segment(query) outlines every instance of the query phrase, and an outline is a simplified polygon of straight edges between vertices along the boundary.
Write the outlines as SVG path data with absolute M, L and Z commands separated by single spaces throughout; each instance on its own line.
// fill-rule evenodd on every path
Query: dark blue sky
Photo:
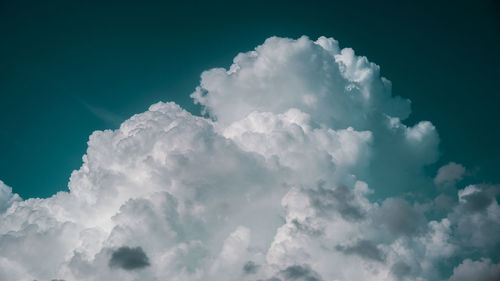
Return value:
M 278 2 L 258 1 L 239 3 L 232 1 L 198 2 L 184 1 L 174 4 L 162 1 L 45 1 L 3 0 L 0 5 L 0 178 L 24 198 L 49 196 L 60 190 L 65 190 L 71 171 L 80 167 L 89 134 L 93 131 L 117 127 L 120 122 L 158 101 L 174 101 L 194 113 L 199 112 L 188 97 L 198 83 L 201 71 L 214 67 L 228 67 L 236 53 L 250 50 L 272 35 L 296 38 L 305 34 L 314 39 L 321 35 L 333 37 L 344 47 L 350 47 L 381 66 L 382 74 L 393 82 L 393 93 L 412 99 L 414 111 L 407 123 L 428 119 L 436 125 L 441 137 L 442 158 L 437 165 L 453 161 L 464 164 L 479 180 L 500 182 L 499 166 L 500 148 L 497 144 L 500 137 L 499 127 L 500 89 L 498 82 L 500 59 L 500 8 L 495 0 L 467 1 L 282 1 Z

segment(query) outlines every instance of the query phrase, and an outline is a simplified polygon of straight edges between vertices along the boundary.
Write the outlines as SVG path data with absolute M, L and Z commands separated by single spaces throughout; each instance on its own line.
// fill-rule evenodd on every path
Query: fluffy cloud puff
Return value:
M 0 179 L 0 213 L 4 212 L 11 205 L 15 202 L 21 200 L 21 199 L 17 194 L 13 194 L 12 192 L 12 188 L 8 186 L 2 181 Z
M 444 181 L 456 181 L 464 172 L 441 168 L 435 181 L 424 173 L 424 167 L 437 161 L 439 138 L 435 128 L 428 120 L 410 126 L 403 123 L 410 113 L 410 101 L 391 94 L 391 83 L 380 75 L 379 67 L 348 48 L 340 50 L 337 40 L 321 37 L 316 42 L 304 37 L 296 40 L 272 37 L 253 51 L 239 54 L 229 69 L 212 69 L 203 73 L 200 85 L 191 96 L 204 108 L 206 118 L 192 115 L 173 103 L 157 103 L 126 121 L 116 130 L 96 131 L 90 137 L 82 167 L 71 175 L 68 192 L 60 192 L 50 198 L 22 200 L 0 182 L 0 280 L 13 280 L 254 280 L 464 280 L 473 275 L 495 280 L 499 265 L 494 260 L 500 241 L 496 237 L 500 227 L 500 211 L 497 186 L 469 185 L 454 197 L 420 198 L 426 188 L 435 188 Z
M 466 168 L 461 165 L 454 162 L 450 162 L 450 163 L 446 165 L 439 168 L 436 176 L 434 179 L 434 183 L 437 185 L 452 185 L 452 186 L 462 179 L 466 171 L 465 169 Z

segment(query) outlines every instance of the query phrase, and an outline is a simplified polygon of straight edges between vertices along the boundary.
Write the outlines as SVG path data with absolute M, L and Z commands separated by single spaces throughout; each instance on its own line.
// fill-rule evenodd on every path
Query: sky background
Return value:
M 272 35 L 296 38 L 304 34 L 314 39 L 322 35 L 338 39 L 342 47 L 352 47 L 356 52 L 381 66 L 381 74 L 393 82 L 393 94 L 411 99 L 413 111 L 407 125 L 423 119 L 432 121 L 440 134 L 442 156 L 436 167 L 453 160 L 465 165 L 475 178 L 488 182 L 499 183 L 498 162 L 500 158 L 498 112 L 500 105 L 498 74 L 500 42 L 500 14 L 498 2 L 493 0 L 467 1 L 403 1 L 307 1 L 286 1 L 270 3 L 263 1 L 237 3 L 233 1 L 197 2 L 107 1 L 8 1 L 0 1 L 0 178 L 24 198 L 49 196 L 60 190 L 65 190 L 71 171 L 80 167 L 88 138 L 92 131 L 117 128 L 121 122 L 158 101 L 174 101 L 193 113 L 200 112 L 188 96 L 199 83 L 201 72 L 214 67 L 228 67 L 237 52 L 250 50 Z

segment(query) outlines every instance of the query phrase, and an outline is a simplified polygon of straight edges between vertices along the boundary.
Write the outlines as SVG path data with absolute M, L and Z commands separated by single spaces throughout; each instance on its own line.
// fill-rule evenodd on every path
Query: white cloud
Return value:
M 434 183 L 437 185 L 444 185 L 453 186 L 462 179 L 466 171 L 464 167 L 460 164 L 458 164 L 454 162 L 451 162 L 439 168 L 436 176 L 434 179 Z
M 494 281 L 500 279 L 500 264 L 493 264 L 490 259 L 485 259 L 477 261 L 474 261 L 470 259 L 466 259 L 457 267 L 453 270 L 453 274 L 449 281 L 466 281 L 470 280 L 485 281 Z
M 0 179 L 0 213 L 5 212 L 14 202 L 19 201 L 22 199 L 16 194 L 12 194 L 12 188 L 8 186 L 2 181 Z
M 385 114 L 403 119 L 410 115 L 409 100 L 391 97 L 391 85 L 389 81 L 380 77 L 379 67 L 363 57 L 356 56 L 351 48 L 339 51 L 338 41 L 322 37 L 314 42 L 305 37 L 295 40 L 272 37 L 252 52 L 242 53 L 235 57 L 234 62 L 229 71 L 219 68 L 203 72 L 200 86 L 192 95 L 196 101 L 207 107 L 206 111 L 224 125 L 240 120 L 255 110 L 266 112 L 281 113 L 294 107 L 311 115 L 312 119 L 335 129 L 351 127 L 362 129 L 369 127 L 381 115 Z
M 205 108 L 211 119 L 194 116 L 172 103 L 159 103 L 125 121 L 118 130 L 95 131 L 90 137 L 82 167 L 72 173 L 69 184 L 70 192 L 61 192 L 50 198 L 22 200 L 0 182 L 0 280 L 9 280 L 163 280 L 443 280 L 461 275 L 464 267 L 480 270 L 482 265 L 465 261 L 460 266 L 453 256 L 482 255 L 488 258 L 499 241 L 491 236 L 500 228 L 500 209 L 496 200 L 497 187 L 475 185 L 460 191 L 456 202 L 450 199 L 443 217 L 430 219 L 433 197 L 412 203 L 406 196 L 409 190 L 416 195 L 433 181 L 423 173 L 423 168 L 437 160 L 439 139 L 436 128 L 426 120 L 409 127 L 402 122 L 410 113 L 409 100 L 392 96 L 390 81 L 380 76 L 379 67 L 348 49 L 341 50 L 335 40 L 322 37 L 315 42 L 303 37 L 297 40 L 272 37 L 252 52 L 238 54 L 229 70 L 213 69 L 203 73 L 201 84 L 191 96 Z M 459 178 L 448 174 L 447 181 Z

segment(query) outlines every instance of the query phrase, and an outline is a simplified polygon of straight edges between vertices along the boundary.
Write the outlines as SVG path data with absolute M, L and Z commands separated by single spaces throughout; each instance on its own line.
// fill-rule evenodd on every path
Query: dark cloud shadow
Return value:
M 344 246 L 340 245 L 336 246 L 336 250 L 348 255 L 357 255 L 367 259 L 383 262 L 385 259 L 384 253 L 371 241 L 367 240 L 359 240 L 356 244 L 349 246 Z
M 355 196 L 351 189 L 343 185 L 340 185 L 332 189 L 326 188 L 324 183 L 319 183 L 317 188 L 309 191 L 309 195 L 312 205 L 321 216 L 328 216 L 335 211 L 339 213 L 342 217 L 344 219 L 348 221 L 358 221 L 364 219 L 365 215 L 361 208 L 355 203 Z
M 132 270 L 141 269 L 150 265 L 149 260 L 146 254 L 141 247 L 130 248 L 130 247 L 124 246 L 119 248 L 112 253 L 111 258 L 109 262 L 109 268 L 119 268 L 127 270 Z
M 321 277 L 313 270 L 307 265 L 295 265 L 287 267 L 285 270 L 284 269 L 281 273 L 285 280 L 294 280 L 315 281 L 322 281 Z
M 253 274 L 257 273 L 258 269 L 259 269 L 259 265 L 252 261 L 248 261 L 248 262 L 244 264 L 243 268 L 243 272 L 246 274 Z

